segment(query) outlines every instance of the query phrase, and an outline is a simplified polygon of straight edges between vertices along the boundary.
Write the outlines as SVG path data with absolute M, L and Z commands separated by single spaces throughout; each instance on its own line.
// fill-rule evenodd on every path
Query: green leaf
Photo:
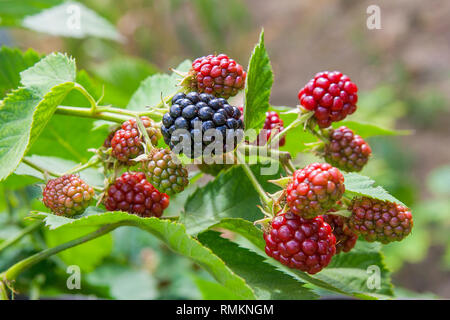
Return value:
M 52 88 L 50 92 L 43 97 L 38 96 L 36 93 L 26 88 L 21 88 L 11 93 L 1 102 L 0 109 L 0 161 L 2 164 L 0 167 L 0 180 L 2 180 L 11 174 L 15 169 L 21 160 L 25 153 L 35 141 L 42 131 L 57 107 L 67 94 L 73 88 L 74 84 L 69 82 L 58 85 Z
M 18 87 L 20 82 L 20 78 L 19 73 L 30 67 L 40 60 L 40 55 L 33 50 L 29 49 L 25 52 L 20 51 L 19 49 L 4 47 L 2 47 L 0 51 L 0 95 L 3 96 L 6 92 L 10 90 Z
M 345 126 L 353 130 L 357 134 L 363 138 L 366 138 L 374 136 L 390 136 L 403 135 L 407 135 L 411 134 L 411 130 L 397 130 L 385 128 L 369 123 L 347 120 L 342 121 L 333 123 L 333 128 L 337 128 L 341 126 Z
M 100 228 L 104 226 L 114 224 L 118 226 L 134 226 L 144 230 L 152 234 L 161 240 L 171 249 L 175 252 L 188 257 L 201 266 L 207 271 L 220 283 L 237 295 L 244 299 L 255 299 L 254 295 L 251 289 L 245 284 L 244 280 L 235 274 L 226 266 L 222 260 L 212 253 L 212 252 L 186 233 L 185 227 L 181 224 L 162 219 L 154 218 L 141 218 L 137 216 L 122 212 L 109 212 L 84 216 L 77 219 L 71 219 L 50 214 L 40 212 L 33 215 L 37 218 L 43 218 L 50 230 L 67 230 L 83 228 Z
M 264 262 L 263 258 L 245 248 L 240 247 L 236 244 L 226 239 L 220 237 L 220 233 L 213 231 L 208 231 L 201 233 L 198 237 L 199 241 L 211 249 L 217 255 L 237 274 L 246 280 L 246 282 L 254 291 L 257 299 L 273 299 L 277 300 L 286 299 L 312 299 L 318 297 L 311 290 L 304 287 L 304 282 L 298 280 L 279 271 L 274 267 Z
M 23 0 L 19 1 L 15 0 L 2 0 L 0 3 L 0 10 L 1 14 L 0 25 L 5 26 L 20 26 L 22 20 L 25 16 L 30 15 L 36 14 L 40 12 L 44 9 L 60 4 L 64 0 Z
M 399 204 L 404 205 L 402 202 L 391 195 L 383 188 L 380 186 L 374 187 L 373 185 L 375 181 L 365 176 L 360 175 L 356 173 L 343 173 L 345 181 L 345 195 L 350 198 L 357 196 L 366 196 L 372 198 L 378 199 L 383 201 L 387 201 L 394 202 Z
M 34 91 L 39 95 L 43 96 L 55 86 L 67 82 L 74 82 L 76 78 L 76 67 L 75 60 L 61 53 L 52 53 L 41 60 L 33 66 L 20 73 L 21 79 L 21 83 L 26 87 Z
M 266 51 L 264 43 L 264 31 L 262 31 L 260 37 L 259 43 L 255 47 L 252 53 L 249 63 L 247 74 L 245 90 L 245 103 L 244 114 L 245 130 L 254 129 L 259 130 L 262 126 L 265 120 L 265 114 L 269 107 L 269 101 L 273 79 L 273 75 L 269 57 Z
M 184 213 L 180 216 L 189 234 L 196 234 L 219 222 L 224 218 L 242 218 L 247 220 L 254 221 L 261 218 L 261 212 L 256 206 L 259 202 L 259 196 L 243 170 L 239 165 L 219 174 L 215 179 L 203 187 L 199 188 L 186 200 Z M 264 189 L 269 192 L 277 190 L 277 187 L 267 182 L 263 184 Z M 264 180 L 268 180 L 273 176 L 263 176 Z M 261 168 L 258 166 L 252 166 L 255 171 Z
M 242 299 L 238 296 L 237 296 L 231 291 L 219 283 L 207 280 L 194 275 L 191 275 L 194 281 L 202 296 L 202 300 L 237 300 Z
M 115 264 L 106 264 L 97 268 L 92 272 L 87 275 L 86 281 L 88 281 L 90 285 L 103 286 L 109 288 L 109 294 L 112 298 L 120 300 L 151 300 L 157 298 L 157 284 L 154 278 L 147 272 L 143 270 L 135 270 Z
M 57 255 L 68 265 L 78 265 L 83 272 L 92 272 L 111 252 L 113 245 L 111 234 L 107 234 L 105 235 L 75 247 L 62 251 Z M 46 242 L 49 247 L 54 247 L 83 236 L 97 229 L 94 227 L 81 227 L 75 228 L 58 229 L 50 231 L 46 230 L 44 234 Z
M 78 38 L 83 38 L 91 36 L 101 38 L 118 41 L 122 41 L 123 38 L 112 24 L 104 18 L 100 16 L 94 11 L 88 8 L 84 5 L 78 2 L 73 1 L 69 1 L 42 11 L 36 14 L 25 17 L 22 22 L 22 26 L 31 30 L 56 36 L 60 36 Z
M 178 90 L 177 84 L 179 83 L 178 75 L 174 73 L 170 74 L 163 74 L 159 73 L 150 76 L 141 82 L 139 87 L 131 98 L 128 104 L 127 109 L 140 111 L 145 109 L 148 106 L 153 106 L 157 105 L 161 102 L 161 98 L 165 98 L 177 92 Z M 188 71 L 192 63 L 188 60 L 184 60 L 176 69 L 182 72 Z
M 308 282 L 320 288 L 336 293 L 370 299 L 377 298 L 387 298 L 392 294 L 392 290 L 388 271 L 384 265 L 379 244 L 370 244 L 363 241 L 358 241 L 357 245 L 353 250 L 348 253 L 342 253 L 334 257 L 330 265 L 315 275 L 310 275 L 301 271 L 289 268 L 283 265 L 274 259 L 268 257 L 265 253 L 265 240 L 264 242 L 262 231 L 249 222 L 242 219 L 225 219 L 213 226 L 213 228 L 223 228 L 234 232 L 244 237 L 246 241 L 239 241 L 239 245 L 245 247 L 266 258 L 265 262 L 275 266 L 280 270 L 302 281 Z M 381 284 L 380 289 L 368 289 L 367 282 L 370 275 L 367 268 L 372 265 L 379 268 Z
M 114 106 L 125 107 L 133 94 L 138 88 L 141 82 L 148 77 L 158 72 L 158 68 L 146 61 L 141 59 L 129 57 L 121 57 L 119 58 L 115 58 L 99 65 L 94 65 L 91 69 L 97 78 L 99 78 L 104 86 L 105 98 L 106 102 L 110 97 L 110 95 L 114 95 L 114 100 L 110 101 Z

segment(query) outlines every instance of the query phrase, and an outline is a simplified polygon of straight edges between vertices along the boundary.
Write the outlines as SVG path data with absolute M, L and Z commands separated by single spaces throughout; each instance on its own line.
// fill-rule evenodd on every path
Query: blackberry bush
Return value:
M 216 98 L 211 94 L 192 92 L 186 94 L 180 92 L 173 97 L 170 109 L 163 117 L 161 131 L 165 141 L 171 149 L 177 151 L 176 153 L 187 153 L 187 157 L 196 158 L 202 156 L 206 148 L 211 146 L 207 155 L 217 155 L 234 150 L 242 138 L 244 126 L 239 108 L 229 105 L 227 101 L 223 98 Z M 187 151 L 182 146 L 189 147 Z M 180 144 L 179 148 L 176 147 Z
M 0 203 L 1 211 L 9 212 L 0 221 L 0 230 L 17 230 L 10 239 L 4 239 L 8 232 L 0 234 L 1 267 L 0 276 L 0 298 L 10 298 L 17 290 L 27 298 L 41 282 L 38 278 L 28 282 L 36 273 L 54 281 L 45 281 L 45 292 L 58 292 L 65 281 L 63 266 L 77 265 L 95 275 L 130 275 L 128 287 L 139 288 L 135 278 L 148 288 L 150 279 L 163 280 L 156 284 L 157 296 L 152 288 L 150 297 L 178 296 L 178 282 L 186 272 L 184 266 L 196 266 L 189 273 L 203 267 L 218 283 L 204 286 L 198 281 L 202 294 L 215 296 L 227 291 L 227 297 L 246 300 L 276 298 L 286 299 L 315 297 L 323 292 L 360 298 L 392 297 L 393 291 L 379 246 L 366 244 L 375 240 L 384 243 L 402 240 L 413 231 L 412 212 L 369 178 L 353 172 L 362 169 L 371 155 L 370 147 L 358 134 L 368 137 L 384 134 L 395 135 L 396 131 L 357 121 L 346 121 L 347 127 L 327 128 L 357 110 L 357 86 L 341 72 L 321 72 L 299 94 L 301 108 L 276 106 L 269 103 L 274 76 L 262 34 L 250 57 L 247 70 L 225 55 L 211 55 L 180 64 L 177 69 L 188 74 L 180 87 L 174 74 L 155 74 L 144 80 L 136 91 L 117 98 L 134 85 L 111 91 L 117 81 L 108 81 L 105 97 L 86 88 L 102 88 L 101 76 L 91 79 L 87 74 L 77 73 L 75 60 L 64 54 L 54 53 L 44 57 L 32 51 L 0 49 L 0 67 L 6 63 L 8 74 L 15 76 L 5 83 L 0 73 L 0 86 L 7 94 L 0 101 Z M 135 294 L 142 299 L 141 292 L 120 289 L 120 280 L 113 291 L 105 281 L 105 290 L 88 291 L 99 283 L 91 283 L 94 277 L 85 277 L 84 293 L 105 299 Z M 124 60 L 119 77 L 131 81 L 142 77 Z M 282 149 L 262 142 L 280 132 L 290 142 Z M 16 279 L 25 271 L 49 256 L 61 253 L 57 261 L 29 271 L 24 279 Z M 379 267 L 380 284 L 369 289 L 369 265 Z M 47 183 L 41 195 L 44 205 L 35 201 L 41 190 L 28 184 Z M 142 268 L 135 268 L 140 256 L 153 276 L 149 278 Z M 330 163 L 318 163 L 306 154 L 319 153 Z M 118 74 L 106 64 L 101 74 Z M 132 228 L 138 228 L 156 239 L 147 239 Z M 108 237 L 103 236 L 123 226 L 129 227 Z M 145 73 L 155 68 L 139 61 Z M 71 249 L 94 239 L 88 246 Z M 20 88 L 9 88 L 14 82 L 20 83 Z M 183 296 L 199 290 L 183 290 Z M 159 268 L 167 268 L 163 279 Z M 16 252 L 2 254 L 16 246 Z M 80 180 L 79 173 L 90 185 Z M 179 262 L 190 258 L 192 263 Z M 48 181 L 49 176 L 60 177 Z M 89 206 L 88 212 L 78 217 Z

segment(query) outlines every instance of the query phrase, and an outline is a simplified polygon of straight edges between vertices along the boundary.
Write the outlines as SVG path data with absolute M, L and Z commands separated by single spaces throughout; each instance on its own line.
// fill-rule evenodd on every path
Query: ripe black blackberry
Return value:
M 175 153 L 183 153 L 192 158 L 203 156 L 217 155 L 234 150 L 237 144 L 243 138 L 243 122 L 241 119 L 241 111 L 237 107 L 229 105 L 226 99 L 222 98 L 216 98 L 211 94 L 192 92 L 186 93 L 179 93 L 174 96 L 172 100 L 172 104 L 169 111 L 163 116 L 161 130 L 164 140 Z
M 144 170 L 151 184 L 161 192 L 171 195 L 177 193 L 182 192 L 189 182 L 188 177 L 188 171 L 170 150 L 166 149 L 160 149 L 156 148 L 151 151 L 149 160 L 143 163 Z

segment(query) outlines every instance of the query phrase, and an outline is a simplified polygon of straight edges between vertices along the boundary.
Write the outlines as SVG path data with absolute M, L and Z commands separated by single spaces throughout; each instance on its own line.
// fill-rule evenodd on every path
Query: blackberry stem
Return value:
M 23 158 L 22 161 L 24 163 L 30 167 L 44 174 L 47 174 L 55 177 L 59 177 L 62 175 L 57 173 L 56 173 L 49 170 L 45 169 L 34 163 L 30 161 L 25 158 Z
M 75 83 L 74 89 L 78 91 L 89 101 L 91 108 L 91 113 L 96 113 L 97 106 L 97 102 L 96 101 L 92 96 L 84 87 L 77 83 Z
M 308 112 L 303 114 L 299 114 L 298 118 L 292 122 L 283 130 L 279 132 L 275 135 L 270 137 L 269 138 L 266 144 L 268 145 L 271 144 L 278 144 L 279 146 L 279 141 L 290 131 L 294 129 L 303 124 L 307 123 L 307 121 L 315 114 L 311 112 Z
M 257 192 L 260 196 L 261 200 L 263 201 L 266 206 L 271 207 L 272 203 L 272 201 L 265 191 L 264 190 L 254 175 L 249 166 L 245 162 L 245 160 L 240 153 L 236 153 L 240 164 L 244 170 L 244 171 Z
M 110 232 L 125 223 L 116 223 L 114 224 L 110 224 L 102 227 L 97 230 L 79 238 L 73 240 L 52 248 L 46 249 L 32 256 L 18 262 L 2 273 L 0 275 L 0 283 L 8 284 L 16 279 L 22 272 L 31 267 L 37 263 L 49 257 L 67 249 L 71 248 L 97 238 Z M 0 288 L 1 291 L 5 291 L 4 288 Z
M 102 112 L 92 113 L 91 109 L 87 108 L 74 107 L 66 106 L 58 106 L 55 112 L 57 114 L 90 118 L 121 123 L 130 119 L 130 116 L 126 116 L 113 113 L 106 112 Z
M 149 137 L 145 127 L 140 117 L 138 116 L 136 116 L 136 123 L 138 127 L 139 131 L 143 137 L 145 142 L 145 144 L 147 151 L 150 151 L 154 149 L 154 147 Z
M 64 175 L 65 174 L 71 174 L 76 173 L 94 165 L 100 163 L 100 159 L 91 162 L 92 159 L 96 158 L 95 156 L 85 164 L 80 166 L 77 166 L 62 174 L 50 171 L 46 169 L 45 169 L 29 160 L 25 158 L 22 159 L 22 162 L 34 169 L 40 172 L 44 175 L 44 180 L 46 176 L 46 175 L 50 175 L 54 177 L 60 177 Z M 103 189 L 99 187 L 93 186 L 92 187 L 94 190 L 99 192 L 103 192 Z
M 31 224 L 25 228 L 18 234 L 12 238 L 5 241 L 0 244 L 0 252 L 13 245 L 19 241 L 25 236 L 31 233 L 35 230 L 42 225 L 42 221 L 38 221 L 32 224 Z
M 0 300 L 9 300 L 9 297 L 8 292 L 5 285 L 3 281 L 0 281 Z

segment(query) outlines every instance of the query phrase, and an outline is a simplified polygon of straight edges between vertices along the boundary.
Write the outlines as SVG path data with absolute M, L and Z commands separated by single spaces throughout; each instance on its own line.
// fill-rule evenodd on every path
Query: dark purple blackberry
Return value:
M 229 105 L 226 99 L 222 98 L 217 98 L 210 94 L 204 93 L 190 92 L 188 93 L 179 93 L 174 96 L 169 111 L 163 116 L 161 130 L 165 142 L 176 154 L 183 153 L 188 157 L 195 158 L 202 156 L 208 156 L 219 155 L 234 150 L 237 144 L 242 140 L 244 127 L 239 108 Z

